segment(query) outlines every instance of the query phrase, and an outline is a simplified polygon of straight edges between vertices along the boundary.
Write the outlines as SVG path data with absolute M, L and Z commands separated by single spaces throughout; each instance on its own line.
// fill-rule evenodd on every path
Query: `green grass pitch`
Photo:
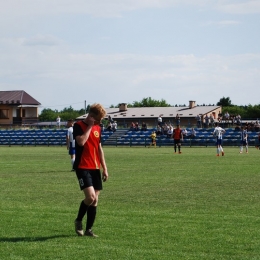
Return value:
M 101 193 L 96 221 L 93 229 L 99 238 L 77 237 L 74 231 L 74 220 L 83 195 L 79 188 L 74 172 L 70 172 L 70 159 L 65 147 L 0 147 L 0 181 L 1 199 L 0 260 L 49 259 L 74 259 L 103 260 L 182 259 L 214 260 L 224 259 L 255 260 L 260 258 L 260 151 L 250 146 L 249 154 L 239 154 L 239 148 L 225 148 L 225 156 L 216 157 L 216 148 L 182 148 L 182 154 L 173 154 L 173 147 L 157 148 L 104 147 L 105 154 L 110 176 Z

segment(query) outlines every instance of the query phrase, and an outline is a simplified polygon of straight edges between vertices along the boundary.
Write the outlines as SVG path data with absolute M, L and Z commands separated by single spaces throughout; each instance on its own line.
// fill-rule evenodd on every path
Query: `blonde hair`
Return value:
M 95 103 L 94 104 L 90 106 L 89 113 L 92 116 L 97 120 L 100 121 L 106 116 L 106 112 L 104 108 L 101 104 Z

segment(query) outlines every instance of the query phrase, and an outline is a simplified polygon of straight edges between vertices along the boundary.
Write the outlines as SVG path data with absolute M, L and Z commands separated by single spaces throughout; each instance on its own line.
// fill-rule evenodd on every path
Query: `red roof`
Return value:
M 6 104 L 25 105 L 42 105 L 37 100 L 32 97 L 27 93 L 26 92 L 21 90 L 16 90 L 18 91 L 0 91 L 0 104 Z

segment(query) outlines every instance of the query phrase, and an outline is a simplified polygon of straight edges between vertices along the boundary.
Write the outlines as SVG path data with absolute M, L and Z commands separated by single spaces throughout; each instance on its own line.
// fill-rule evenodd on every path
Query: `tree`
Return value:
M 58 116 L 59 115 L 62 121 L 66 121 L 70 119 L 74 119 L 86 113 L 84 109 L 79 110 L 75 110 L 70 106 L 71 107 L 66 107 L 62 110 L 60 111 L 56 110 L 52 110 L 48 108 L 42 110 L 41 114 L 39 116 L 39 120 L 43 122 L 46 121 L 56 121 L 56 119 Z M 87 108 L 87 112 L 89 109 L 89 105 Z
M 231 115 L 235 115 L 233 116 L 239 115 L 243 118 L 247 117 L 246 113 L 246 109 L 245 111 L 244 107 L 236 106 L 225 106 L 227 107 L 223 107 L 222 113 L 223 115 L 227 112 Z
M 230 107 L 233 106 L 231 101 L 229 97 L 224 97 L 222 98 L 221 98 L 219 102 L 216 104 L 219 106 L 225 107 L 230 106 Z
M 248 118 L 260 118 L 260 104 L 258 105 L 251 106 L 253 105 L 248 105 L 246 109 L 246 113 Z
M 54 121 L 56 120 L 58 111 L 56 110 L 52 110 L 49 108 L 44 109 L 42 110 L 40 115 L 39 116 L 39 120 L 43 122 L 46 121 Z
M 167 103 L 164 99 L 159 100 L 155 100 L 150 97 L 146 98 L 143 98 L 142 101 L 138 102 L 139 101 L 134 101 L 130 107 L 170 107 L 171 105 Z

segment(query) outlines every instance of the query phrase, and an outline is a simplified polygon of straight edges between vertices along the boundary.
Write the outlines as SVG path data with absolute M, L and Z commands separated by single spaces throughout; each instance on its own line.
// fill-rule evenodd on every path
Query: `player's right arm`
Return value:
M 173 140 L 175 135 L 175 130 L 173 130 L 172 136 Z
M 91 131 L 92 126 L 88 126 L 85 132 L 81 135 L 76 136 L 75 139 L 78 145 L 80 146 L 84 146 L 84 145 L 88 139 Z
M 85 131 L 81 134 L 76 135 L 77 131 L 73 131 L 74 137 L 76 141 L 79 146 L 84 146 L 84 145 L 88 139 L 90 135 L 92 127 L 95 123 L 95 119 L 93 117 L 89 116 L 83 121 L 86 123 L 87 127 Z M 79 125 L 78 127 L 80 127 Z

